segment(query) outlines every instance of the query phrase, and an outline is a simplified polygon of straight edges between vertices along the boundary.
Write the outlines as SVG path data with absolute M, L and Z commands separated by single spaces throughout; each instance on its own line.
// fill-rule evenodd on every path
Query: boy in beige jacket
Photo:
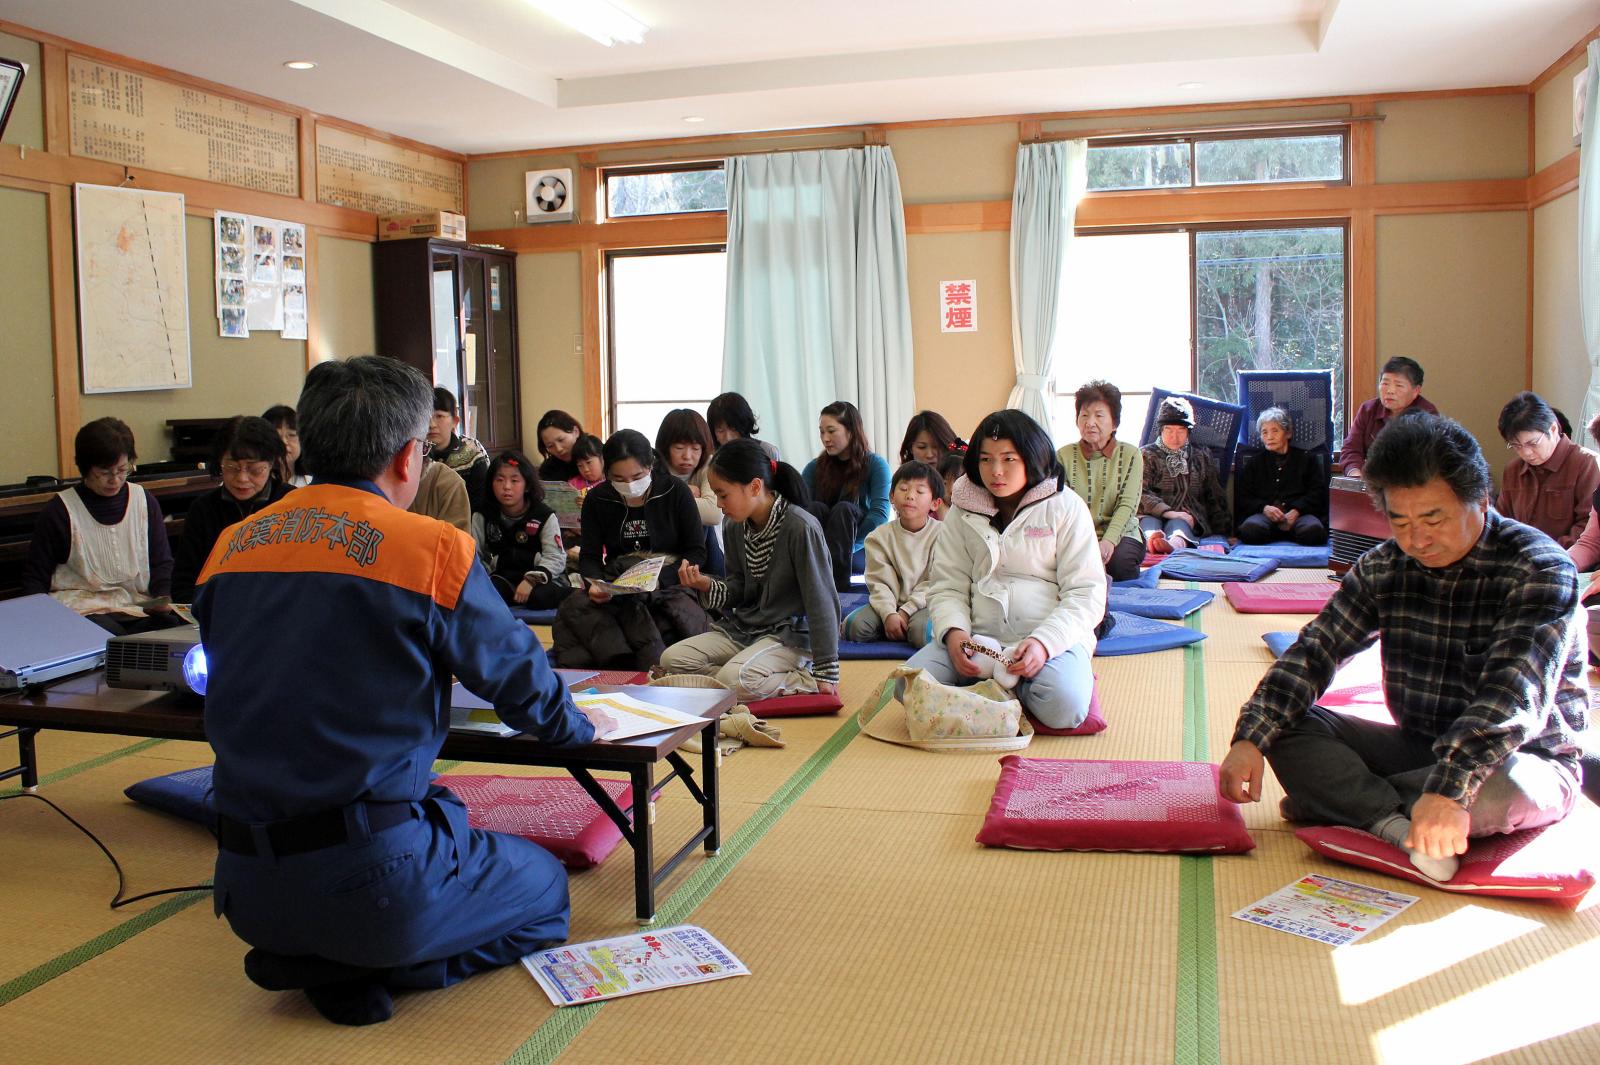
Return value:
M 897 518 L 871 531 L 865 541 L 868 604 L 853 610 L 843 621 L 845 639 L 856 642 L 883 640 L 908 642 L 919 649 L 930 640 L 931 616 L 926 605 L 934 544 L 944 524 L 932 515 L 936 507 L 944 498 L 944 481 L 936 469 L 917 460 L 904 463 L 893 475 L 890 502 Z

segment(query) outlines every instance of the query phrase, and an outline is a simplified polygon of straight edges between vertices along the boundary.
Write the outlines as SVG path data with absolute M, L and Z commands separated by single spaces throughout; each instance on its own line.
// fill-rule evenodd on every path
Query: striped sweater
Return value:
M 1058 456 L 1065 470 L 1067 485 L 1085 501 L 1094 520 L 1097 537 L 1114 543 L 1124 538 L 1141 538 L 1137 520 L 1137 512 L 1143 484 L 1143 455 L 1136 446 L 1118 441 L 1110 458 L 1098 451 L 1086 459 L 1078 442 L 1060 448 Z

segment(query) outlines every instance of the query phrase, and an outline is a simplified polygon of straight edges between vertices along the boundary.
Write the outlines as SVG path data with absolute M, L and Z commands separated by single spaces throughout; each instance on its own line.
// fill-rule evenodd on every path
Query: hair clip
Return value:
M 775 459 L 770 460 L 771 473 L 776 474 L 778 471 L 778 461 Z

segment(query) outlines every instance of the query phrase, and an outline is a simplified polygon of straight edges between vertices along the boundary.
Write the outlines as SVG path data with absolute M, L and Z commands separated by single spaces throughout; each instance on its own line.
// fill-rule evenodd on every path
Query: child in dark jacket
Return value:
M 487 475 L 489 497 L 485 510 L 472 515 L 471 528 L 481 559 L 490 573 L 492 582 L 508 605 L 533 609 L 549 609 L 557 606 L 573 590 L 565 577 L 566 559 L 558 519 L 543 501 L 543 490 L 532 462 L 520 451 L 507 449 L 490 463 Z
M 561 666 L 645 670 L 657 664 L 666 645 L 705 632 L 710 622 L 696 595 L 678 583 L 677 568 L 681 560 L 700 567 L 705 561 L 705 536 L 694 499 L 686 485 L 660 467 L 649 441 L 635 430 L 620 430 L 603 445 L 606 482 L 587 493 L 581 510 L 579 572 L 585 584 L 583 594 L 570 596 L 561 604 L 554 627 L 553 654 Z M 664 557 L 656 589 L 648 592 L 616 596 L 595 582 L 611 582 L 632 566 L 652 556 Z

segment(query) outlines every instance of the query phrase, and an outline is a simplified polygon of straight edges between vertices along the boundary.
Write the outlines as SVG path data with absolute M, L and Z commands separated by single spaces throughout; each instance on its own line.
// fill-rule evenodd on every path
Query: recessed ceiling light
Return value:
M 1181 90 L 1191 91 L 1203 88 L 1205 83 L 1196 81 L 1188 81 L 1179 83 L 1177 87 Z
M 693 115 L 688 116 L 684 116 L 683 121 L 687 123 L 701 123 L 705 121 L 704 116 Z
M 307 70 L 315 68 L 317 65 L 314 61 L 306 60 L 295 60 L 288 61 L 283 64 L 287 68 L 295 70 Z

